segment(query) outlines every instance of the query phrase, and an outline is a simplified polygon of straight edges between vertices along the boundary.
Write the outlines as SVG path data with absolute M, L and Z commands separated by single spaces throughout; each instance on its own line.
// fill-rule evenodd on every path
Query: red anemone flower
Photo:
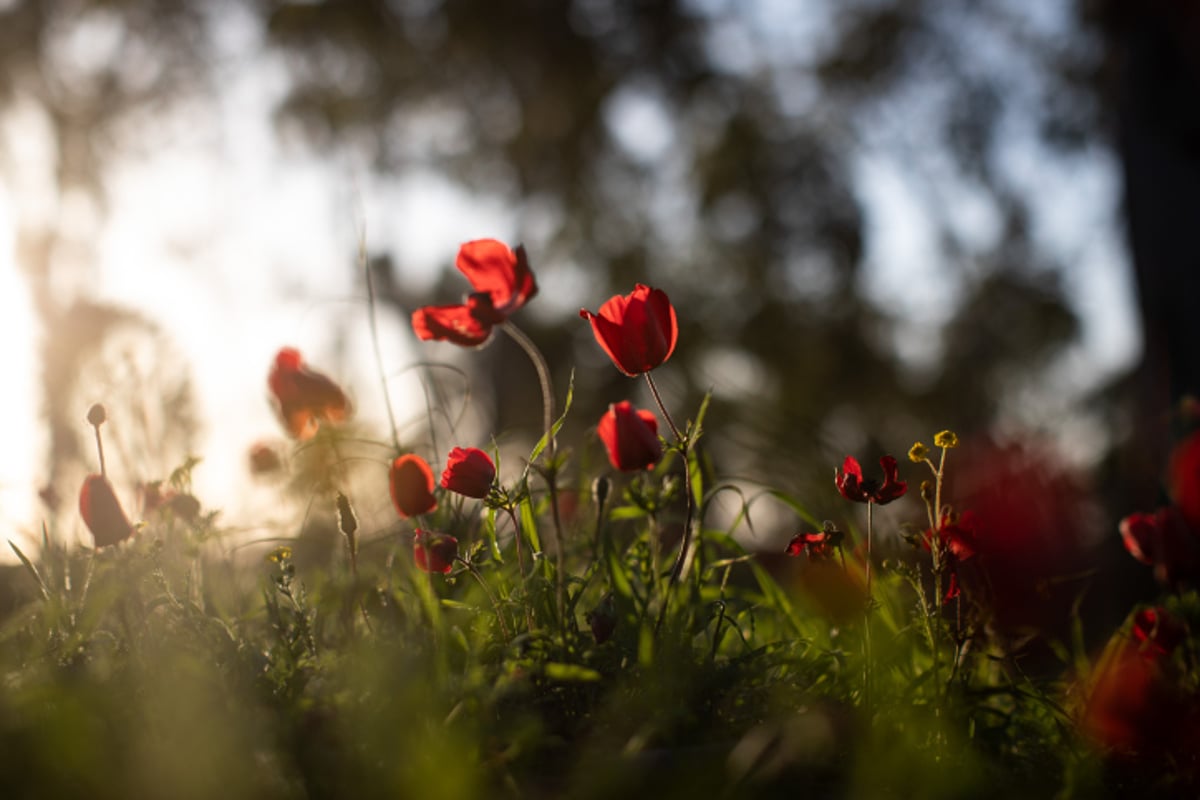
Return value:
M 343 390 L 329 378 L 306 367 L 299 351 L 289 346 L 278 351 L 268 378 L 268 386 L 275 399 L 278 412 L 288 432 L 294 437 L 302 440 L 310 438 L 315 434 L 321 421 L 340 422 L 346 418 L 350 409 L 350 404 Z
M 1176 507 L 1164 507 L 1153 513 L 1134 513 L 1121 520 L 1119 528 L 1125 547 L 1135 559 L 1147 565 L 1153 566 L 1155 578 L 1164 584 L 1171 585 L 1200 576 L 1200 540 L 1189 526 L 1181 512 Z
M 626 400 L 612 405 L 599 421 L 596 431 L 604 444 L 611 464 L 615 468 L 622 471 L 634 471 L 652 468 L 662 456 L 662 445 L 657 435 L 657 420 L 651 412 L 643 409 L 636 409 Z
M 100 474 L 91 474 L 84 480 L 79 499 L 79 506 L 81 515 L 94 538 L 96 548 L 114 545 L 130 537 L 134 531 L 121 506 L 109 481 Z
M 448 456 L 446 468 L 441 477 L 441 487 L 471 498 L 482 499 L 488 495 L 497 472 L 493 462 L 485 451 L 475 448 L 466 448 L 454 447 Z
M 959 565 L 975 556 L 979 549 L 976 517 L 970 510 L 960 515 L 952 513 L 942 515 L 939 524 L 937 540 L 949 574 L 949 580 L 942 601 L 946 602 L 959 596 L 962 590 L 962 584 L 959 578 Z M 933 532 L 927 529 L 923 535 L 923 544 L 926 549 L 931 549 L 934 539 Z
M 389 477 L 389 489 L 394 506 L 401 517 L 406 518 L 429 512 L 436 508 L 437 502 L 433 494 L 434 486 L 434 478 L 432 470 L 428 463 L 419 456 L 411 453 L 397 457 L 390 468 Z
M 821 531 L 821 532 L 800 533 L 793 537 L 786 548 L 786 554 L 795 557 L 805 552 L 810 560 L 818 560 L 832 557 L 835 548 L 839 546 L 842 536 L 840 532 Z
M 495 325 L 500 325 L 538 292 L 523 246 L 512 249 L 496 239 L 483 239 L 465 243 L 460 248 L 455 265 L 468 279 L 474 290 L 461 305 L 425 306 L 412 314 L 413 329 L 420 340 L 448 341 L 461 346 L 480 346 L 488 340 Z
M 596 339 L 620 371 L 631 377 L 647 372 L 667 361 L 673 353 L 678 335 L 678 326 L 675 312 L 667 296 L 663 291 L 638 284 L 630 295 L 614 296 L 602 305 L 596 315 L 585 309 L 580 309 L 580 316 L 590 321 Z
M 888 504 L 906 493 L 907 483 L 897 479 L 897 460 L 888 454 L 880 459 L 880 464 L 883 470 L 884 478 L 882 484 L 873 479 L 864 479 L 859 461 L 847 455 L 842 468 L 835 471 L 835 483 L 842 496 L 851 501 L 881 505 Z
M 458 555 L 458 540 L 452 535 L 418 529 L 414 533 L 414 561 L 417 567 L 423 572 L 445 574 L 450 572 Z

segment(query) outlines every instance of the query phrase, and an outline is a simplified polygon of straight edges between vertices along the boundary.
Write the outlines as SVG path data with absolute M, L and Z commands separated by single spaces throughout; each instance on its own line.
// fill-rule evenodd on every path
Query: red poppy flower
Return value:
M 285 427 L 292 436 L 302 440 L 310 438 L 315 434 L 321 421 L 337 423 L 345 419 L 350 411 L 349 401 L 340 387 L 325 375 L 311 370 L 306 367 L 298 350 L 286 346 L 278 352 L 268 378 L 268 386 L 276 401 L 277 409 Z
M 81 515 L 94 538 L 96 548 L 114 545 L 130 537 L 133 533 L 133 529 L 121 506 L 109 481 L 99 474 L 91 474 L 84 480 L 79 499 L 79 506 Z
M 610 462 L 614 468 L 623 471 L 633 471 L 652 468 L 662 456 L 662 445 L 657 435 L 657 420 L 651 412 L 643 409 L 636 409 L 626 400 L 612 405 L 599 421 L 597 432 L 606 448 Z
M 1172 501 L 1179 509 L 1183 517 L 1193 530 L 1200 531 L 1200 431 L 1196 431 L 1186 438 L 1175 447 L 1170 457 L 1167 478 L 1168 490 Z
M 455 559 L 458 555 L 458 540 L 453 536 L 446 534 L 416 529 L 414 536 L 414 561 L 417 567 L 424 572 L 445 574 L 451 571 Z
M 1189 526 L 1180 511 L 1174 507 L 1165 507 L 1152 514 L 1139 512 L 1129 515 L 1120 522 L 1119 528 L 1125 547 L 1136 560 L 1153 567 L 1156 579 L 1165 584 L 1171 585 L 1200 576 L 1200 540 Z
M 434 486 L 434 478 L 432 470 L 428 463 L 420 456 L 409 453 L 396 458 L 391 466 L 389 474 L 389 489 L 394 506 L 401 517 L 406 518 L 429 512 L 436 508 L 437 502 L 433 494 Z
M 613 297 L 603 304 L 596 315 L 585 309 L 580 309 L 580 316 L 590 321 L 595 338 L 617 367 L 625 374 L 632 377 L 652 370 L 669 359 L 676 345 L 678 330 L 676 314 L 667 296 L 663 291 L 638 284 L 630 295 Z
M 835 483 L 842 496 L 851 501 L 881 505 L 887 504 L 900 497 L 906 492 L 907 484 L 897 479 L 897 460 L 888 454 L 879 460 L 885 477 L 881 484 L 873 479 L 864 479 L 860 465 L 855 458 L 847 455 L 842 468 L 835 471 Z
M 493 462 L 486 452 L 476 448 L 466 448 L 454 447 L 448 456 L 446 468 L 441 477 L 441 487 L 471 498 L 482 499 L 488 495 L 496 475 L 496 470 Z
M 420 340 L 448 341 L 461 346 L 478 346 L 484 344 L 491 335 L 493 327 L 502 323 L 538 293 L 537 285 L 529 266 L 524 248 L 520 245 L 514 250 L 496 239 L 482 239 L 461 245 L 455 265 L 467 278 L 475 291 L 468 296 L 462 305 L 429 306 L 416 310 L 412 316 L 413 329 Z

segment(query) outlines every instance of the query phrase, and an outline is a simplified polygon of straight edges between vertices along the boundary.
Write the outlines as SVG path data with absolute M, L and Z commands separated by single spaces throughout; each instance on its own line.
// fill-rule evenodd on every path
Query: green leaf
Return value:
M 596 670 L 578 665 L 559 662 L 547 662 L 543 668 L 544 676 L 552 680 L 564 682 L 593 682 L 598 681 L 604 676 Z
M 38 586 L 43 599 L 48 601 L 50 597 L 48 589 L 35 565 L 31 562 L 14 542 L 9 540 L 10 547 L 18 557 L 26 569 L 36 582 Z
M 821 529 L 823 523 L 810 513 L 799 501 L 787 494 L 779 490 L 769 489 L 764 493 L 782 502 L 798 514 L 803 520 L 817 529 Z
M 556 436 L 562 427 L 569 412 L 573 401 L 574 375 L 574 369 L 570 375 L 567 393 L 562 414 L 559 417 L 551 426 L 550 436 Z M 544 433 L 531 452 L 528 462 L 530 464 L 534 463 L 549 443 L 549 438 Z M 526 473 L 529 471 L 527 466 Z

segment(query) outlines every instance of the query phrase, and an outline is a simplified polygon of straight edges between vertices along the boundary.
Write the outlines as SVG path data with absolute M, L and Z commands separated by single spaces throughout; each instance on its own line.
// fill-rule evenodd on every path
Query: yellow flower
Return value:
M 267 560 L 273 563 L 281 563 L 291 559 L 292 555 L 292 549 L 287 546 L 281 546 L 270 552 L 267 556 Z
M 943 430 L 934 436 L 934 442 L 936 446 L 948 449 L 958 446 L 958 437 L 953 431 L 947 430 Z
M 920 463 L 926 460 L 930 450 L 921 442 L 916 442 L 908 452 L 908 458 L 915 463 Z

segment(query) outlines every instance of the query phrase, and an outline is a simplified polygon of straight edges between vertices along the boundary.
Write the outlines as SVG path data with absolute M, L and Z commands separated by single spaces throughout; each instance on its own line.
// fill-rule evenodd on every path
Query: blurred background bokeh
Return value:
M 666 289 L 681 317 L 680 347 L 657 377 L 670 405 L 688 417 L 711 390 L 707 450 L 724 478 L 779 488 L 804 499 L 818 516 L 844 513 L 829 478 L 847 452 L 868 460 L 950 427 L 962 437 L 1033 440 L 1090 477 L 1105 535 L 1114 516 L 1154 503 L 1170 405 L 1192 380 L 1178 366 L 1194 276 L 1197 190 L 1196 14 L 1185 3 L 1009 0 L 380 0 L 353 2 L 242 0 L 0 0 L 0 321 L 6 364 L 0 517 L 10 538 L 59 513 L 71 531 L 79 477 L 95 468 L 84 413 L 93 400 L 108 403 L 119 490 L 164 477 L 190 453 L 204 457 L 194 476 L 206 507 L 245 508 L 252 488 L 245 454 L 255 441 L 282 437 L 266 399 L 265 376 L 275 349 L 290 344 L 352 391 L 361 418 L 389 440 L 366 320 L 364 260 L 379 291 L 382 357 L 406 446 L 429 448 L 423 385 L 450 403 L 470 402 L 456 443 L 528 442 L 541 424 L 538 384 L 521 350 L 500 336 L 481 353 L 414 341 L 406 320 L 416 306 L 458 301 L 466 285 L 452 267 L 459 242 L 488 236 L 525 244 L 542 293 L 514 319 L 548 355 L 561 399 L 573 368 L 576 404 L 563 441 L 578 442 L 612 400 L 648 402 L 643 385 L 612 370 L 577 313 L 641 282 Z M 1132 253 L 1163 288 L 1139 296 L 1162 306 L 1141 315 Z

